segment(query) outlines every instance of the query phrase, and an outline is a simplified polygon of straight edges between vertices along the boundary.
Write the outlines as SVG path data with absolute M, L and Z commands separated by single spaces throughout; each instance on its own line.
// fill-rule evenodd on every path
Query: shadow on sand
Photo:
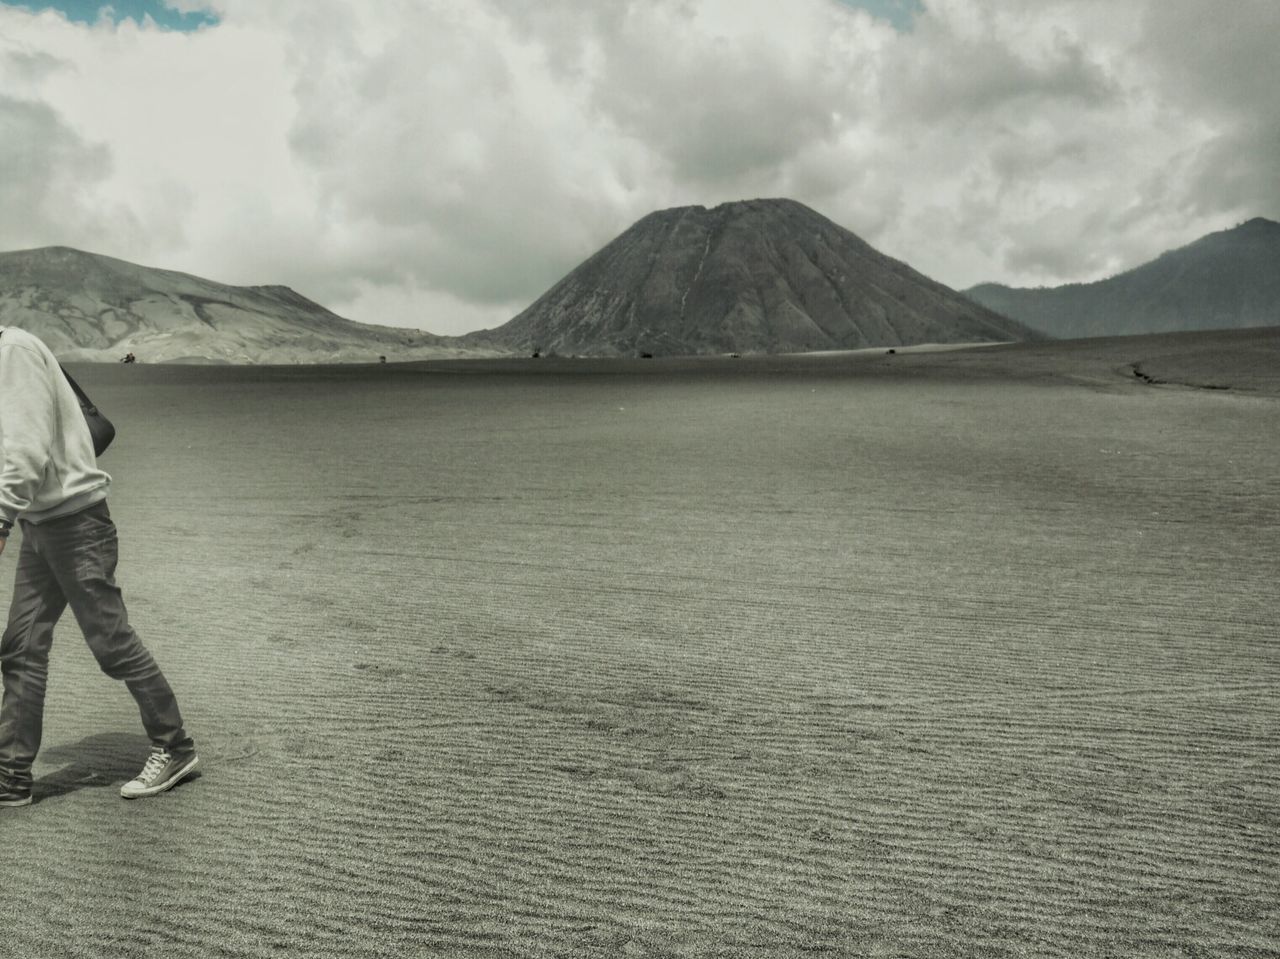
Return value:
M 75 742 L 42 749 L 40 763 L 61 765 L 57 771 L 36 779 L 33 785 L 33 798 L 35 802 L 66 795 L 84 788 L 116 787 L 132 778 L 141 768 L 147 757 L 150 744 L 145 735 L 118 732 L 92 735 Z M 197 770 L 183 781 L 199 778 L 200 774 Z

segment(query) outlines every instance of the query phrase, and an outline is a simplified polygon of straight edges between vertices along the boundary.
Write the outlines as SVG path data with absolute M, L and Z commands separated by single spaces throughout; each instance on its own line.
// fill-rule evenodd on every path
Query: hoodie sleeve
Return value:
M 3 464 L 0 470 L 0 518 L 12 522 L 29 506 L 44 481 L 54 439 L 56 405 L 48 370 L 41 355 L 20 344 L 5 344 L 0 340 L 0 451 L 3 455 Z

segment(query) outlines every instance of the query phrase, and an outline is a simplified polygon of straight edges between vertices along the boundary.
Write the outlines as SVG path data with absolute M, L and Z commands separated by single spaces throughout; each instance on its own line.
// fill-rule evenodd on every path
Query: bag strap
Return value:
M 75 393 L 83 410 L 91 415 L 95 415 L 98 413 L 96 406 L 78 384 L 63 367 L 59 364 L 63 374 Z

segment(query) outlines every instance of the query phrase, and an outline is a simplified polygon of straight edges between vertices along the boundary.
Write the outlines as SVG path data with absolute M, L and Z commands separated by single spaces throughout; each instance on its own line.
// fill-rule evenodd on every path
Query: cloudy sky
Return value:
M 1254 215 L 1280 219 L 1280 2 L 1273 0 L 595 0 L 118 0 L 109 8 L 91 0 L 0 2 L 0 251 L 61 244 L 238 284 L 285 283 L 352 319 L 456 333 L 505 322 L 593 251 L 653 209 L 775 195 L 796 198 L 934 278 L 959 289 L 988 279 L 1030 286 L 1100 278 Z

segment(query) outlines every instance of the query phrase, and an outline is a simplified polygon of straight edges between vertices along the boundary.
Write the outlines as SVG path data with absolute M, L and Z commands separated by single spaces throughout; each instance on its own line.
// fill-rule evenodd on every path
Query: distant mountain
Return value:
M 981 284 L 964 292 L 974 300 L 1052 336 L 1067 338 L 1256 327 L 1280 324 L 1280 223 L 1256 217 L 1230 230 L 1213 233 L 1132 270 L 1098 282 L 1046 288 L 1014 288 L 997 284 Z
M 850 232 L 796 201 L 773 199 L 667 209 L 646 216 L 567 275 L 522 313 L 501 327 L 463 337 L 466 342 L 515 350 L 597 355 L 696 354 L 731 352 L 790 352 L 920 344 L 1020 340 L 1040 338 L 1028 328 L 979 305 L 876 250 Z
M 42 338 L 62 360 L 117 360 L 130 351 L 142 362 L 204 362 L 267 363 L 376 361 L 380 354 L 398 360 L 458 355 L 467 351 L 452 339 L 412 330 L 365 325 L 344 319 L 285 286 L 234 287 L 177 272 L 155 269 L 64 247 L 53 247 L 0 254 L 0 325 L 23 328 Z

